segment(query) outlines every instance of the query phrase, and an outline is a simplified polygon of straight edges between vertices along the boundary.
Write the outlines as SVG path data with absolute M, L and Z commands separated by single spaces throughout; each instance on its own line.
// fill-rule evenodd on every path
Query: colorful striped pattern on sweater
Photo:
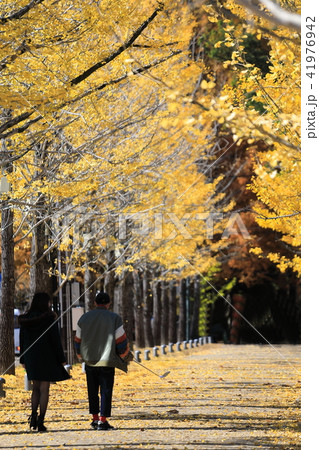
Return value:
M 77 355 L 81 355 L 80 354 L 81 338 L 77 335 L 79 334 L 80 336 L 81 332 L 81 331 L 79 327 L 77 327 L 77 332 L 74 340 L 75 350 Z
M 122 358 L 124 358 L 129 353 L 130 349 L 128 343 L 127 337 L 125 332 L 123 326 L 121 326 L 116 330 L 115 334 L 116 344 L 116 353 Z

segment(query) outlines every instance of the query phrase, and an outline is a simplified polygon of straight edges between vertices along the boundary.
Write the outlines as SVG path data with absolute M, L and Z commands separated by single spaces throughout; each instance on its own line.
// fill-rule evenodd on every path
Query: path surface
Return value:
M 166 379 L 160 379 L 135 364 L 131 363 L 128 375 L 117 371 L 113 405 L 113 416 L 110 421 L 117 429 L 109 431 L 95 431 L 89 429 L 90 419 L 87 408 L 85 377 L 79 365 L 72 368 L 73 380 L 52 385 L 49 409 L 46 423 L 50 432 L 44 433 L 29 433 L 26 420 L 30 407 L 30 393 L 24 390 L 22 367 L 18 368 L 16 377 L 6 377 L 6 398 L 0 400 L 1 415 L 0 449 L 59 449 L 162 449 L 201 449 L 234 450 L 263 449 L 301 449 L 299 428 L 300 414 L 300 346 L 285 345 L 272 347 L 255 345 L 237 346 L 218 344 L 208 344 L 201 347 L 167 355 L 142 363 L 161 375 L 168 370 L 172 371 Z

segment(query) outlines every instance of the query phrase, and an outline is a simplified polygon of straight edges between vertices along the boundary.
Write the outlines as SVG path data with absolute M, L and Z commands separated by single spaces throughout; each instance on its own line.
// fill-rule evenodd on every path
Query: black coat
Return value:
M 30 312 L 19 316 L 20 332 L 20 362 L 25 365 L 26 372 L 29 380 L 50 381 L 61 381 L 70 378 L 62 363 L 66 362 L 61 342 L 58 326 L 56 320 L 57 316 L 54 312 L 49 311 L 44 313 Z

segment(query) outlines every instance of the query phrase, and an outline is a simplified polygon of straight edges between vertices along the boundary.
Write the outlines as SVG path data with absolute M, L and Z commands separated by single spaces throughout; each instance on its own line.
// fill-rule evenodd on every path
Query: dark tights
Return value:
M 40 407 L 40 417 L 44 418 L 47 408 L 49 398 L 49 394 L 50 382 L 48 381 L 43 381 L 33 380 L 33 388 L 31 397 L 31 401 L 32 411 L 33 413 L 37 412 L 38 408 L 39 405 Z

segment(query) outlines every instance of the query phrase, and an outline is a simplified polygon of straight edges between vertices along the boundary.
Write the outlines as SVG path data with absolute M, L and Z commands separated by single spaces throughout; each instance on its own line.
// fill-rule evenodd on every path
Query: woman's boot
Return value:
M 39 415 L 39 417 L 37 423 L 37 428 L 39 432 L 43 432 L 47 431 L 47 429 L 44 425 L 44 416 Z
M 35 430 L 37 429 L 38 423 L 38 416 L 37 412 L 32 412 L 29 418 L 29 421 L 30 429 Z

